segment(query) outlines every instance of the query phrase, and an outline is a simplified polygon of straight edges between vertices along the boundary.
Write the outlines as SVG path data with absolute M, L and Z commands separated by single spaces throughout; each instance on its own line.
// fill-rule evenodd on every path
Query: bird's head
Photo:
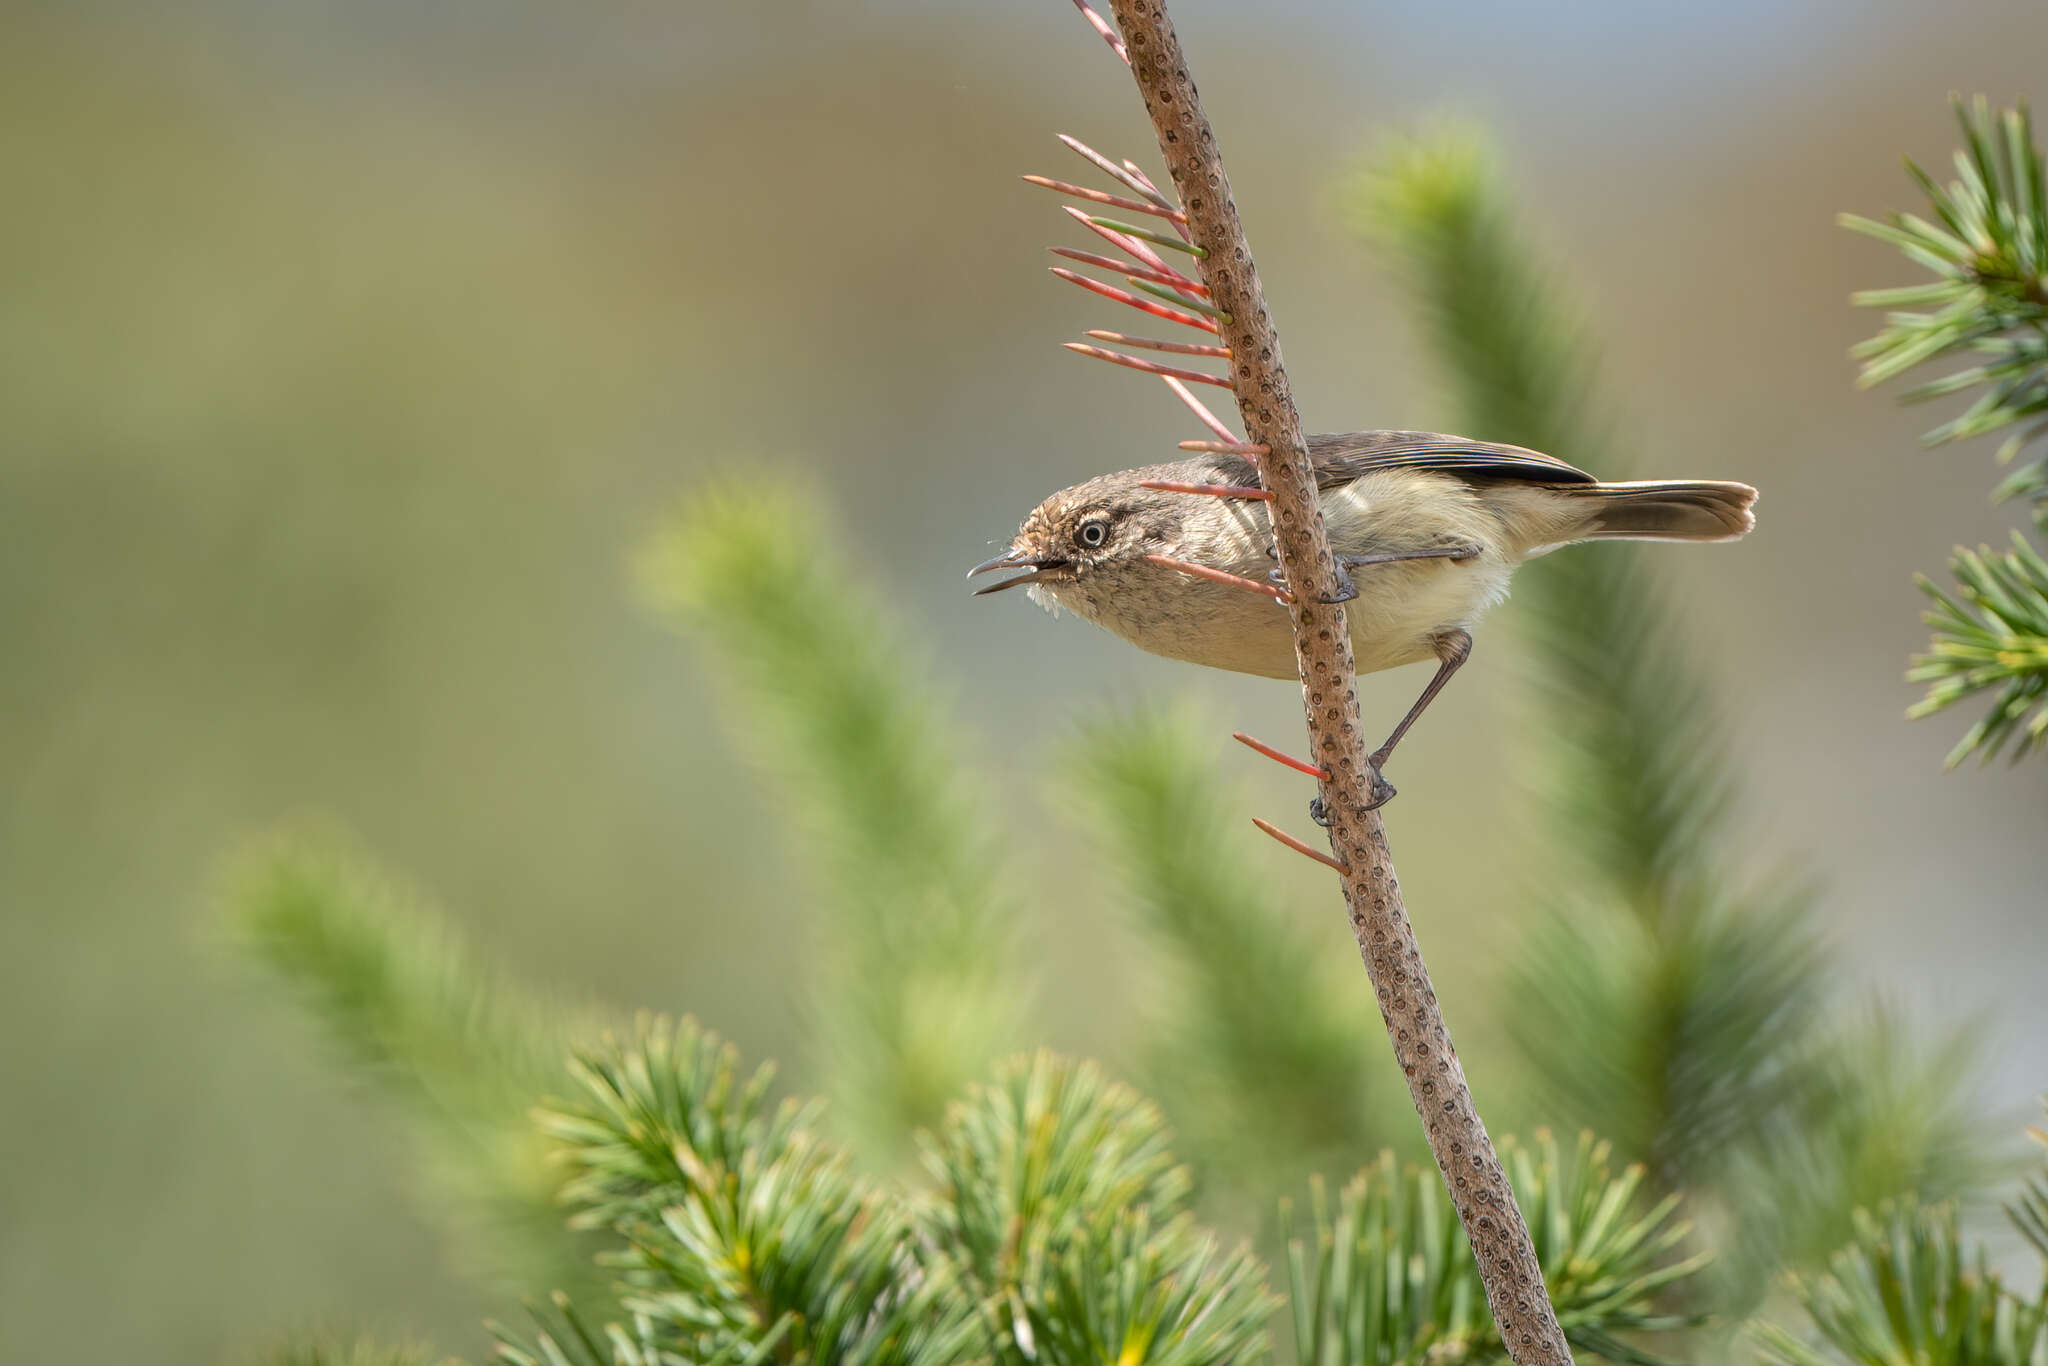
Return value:
M 970 576 L 1000 570 L 1027 571 L 977 590 L 982 595 L 1027 585 L 1033 597 L 1048 607 L 1055 601 L 1088 613 L 1088 600 L 1135 571 L 1162 572 L 1144 561 L 1149 554 L 1172 554 L 1181 536 L 1188 501 L 1138 485 L 1151 471 L 1135 471 L 1104 476 L 1052 494 L 1027 516 L 1008 549 L 969 570 Z

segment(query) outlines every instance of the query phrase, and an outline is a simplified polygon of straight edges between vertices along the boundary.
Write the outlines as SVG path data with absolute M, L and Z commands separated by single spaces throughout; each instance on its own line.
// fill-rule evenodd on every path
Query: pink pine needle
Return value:
M 1202 260 L 1207 254 L 1206 250 L 1186 239 L 1174 237 L 1145 227 L 1097 215 L 1093 215 L 1090 222 L 1138 241 L 1147 242 L 1191 255 Z
M 1053 266 L 1052 273 L 1069 282 L 1153 316 L 1214 334 L 1219 331 L 1218 325 L 1211 320 L 1192 314 L 1174 310 L 1068 269 Z
M 1195 414 L 1197 418 L 1224 442 L 1234 445 L 1244 445 L 1198 398 L 1173 376 L 1166 376 L 1166 383 L 1175 393 Z
M 1125 170 L 1145 187 L 1145 191 L 1152 195 L 1160 195 L 1156 186 L 1138 164 L 1126 158 L 1122 164 Z
M 1256 460 L 1271 453 L 1267 445 L 1230 441 L 1217 442 L 1198 440 L 1187 440 L 1177 443 L 1180 449 L 1193 452 L 1234 455 Z
M 1172 207 L 1172 202 L 1164 196 L 1141 168 L 1133 161 L 1126 159 L 1122 166 L 1142 187 L 1141 192 L 1149 199 L 1162 206 Z M 1192 241 L 1186 222 L 1185 213 L 1179 213 L 1173 220 L 1177 231 L 1185 240 Z
M 1028 183 L 1074 197 L 1118 208 L 1173 220 L 1184 220 L 1184 215 L 1180 211 L 1146 200 L 1133 199 L 1038 175 L 1026 175 L 1021 178 Z
M 1348 877 L 1350 871 L 1347 865 L 1327 854 L 1317 850 L 1260 818 L 1252 817 L 1254 825 L 1280 843 L 1293 850 L 1325 865 Z
M 1150 269 L 1185 280 L 1187 277 L 1176 271 L 1159 255 L 1143 243 L 1122 233 L 1092 221 L 1088 214 L 1072 206 L 1065 206 L 1066 211 L 1087 227 Z
M 1077 342 L 1067 342 L 1064 347 L 1077 354 L 1149 373 L 1184 381 L 1203 383 L 1229 389 L 1232 385 L 1227 378 L 1195 370 L 1163 365 L 1143 358 Z
M 1095 339 L 1131 347 L 1180 354 L 1229 359 L 1233 352 L 1227 347 L 1132 336 L 1106 330 L 1092 329 L 1085 334 Z
M 1179 212 L 1179 206 L 1160 193 L 1149 179 L 1140 172 L 1135 173 L 1117 164 L 1074 137 L 1064 134 L 1058 134 L 1059 141 L 1108 176 L 1140 195 L 1152 200 L 1163 207 Z
M 1077 8 L 1090 24 L 1104 39 L 1119 58 L 1129 65 L 1129 57 L 1124 43 L 1111 26 L 1084 0 L 1073 0 Z
M 1287 754 L 1243 732 L 1233 732 L 1234 739 L 1270 759 L 1320 781 L 1328 781 L 1330 774 L 1326 770 Z
M 1191 295 L 1195 292 L 1176 283 L 1172 277 L 1140 269 L 1135 269 L 1125 262 L 1119 262 L 1113 258 L 1072 248 L 1054 247 L 1050 251 L 1057 255 L 1111 271 L 1128 279 L 1141 279 L 1178 289 Z M 1197 287 L 1202 289 L 1203 297 L 1207 295 L 1206 287 Z
M 1142 557 L 1149 562 L 1194 577 L 1250 592 L 1271 597 L 1282 603 L 1292 603 L 1292 596 L 1277 585 L 1244 577 L 1197 563 L 1157 554 L 1148 554 Z

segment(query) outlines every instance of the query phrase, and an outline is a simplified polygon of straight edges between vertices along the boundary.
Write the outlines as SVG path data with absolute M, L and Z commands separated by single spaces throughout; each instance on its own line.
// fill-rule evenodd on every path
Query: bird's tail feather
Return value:
M 1738 539 L 1753 529 L 1756 489 L 1742 483 L 1715 481 L 1644 481 L 1596 484 L 1558 489 L 1593 503 L 1579 538 L 1714 542 Z

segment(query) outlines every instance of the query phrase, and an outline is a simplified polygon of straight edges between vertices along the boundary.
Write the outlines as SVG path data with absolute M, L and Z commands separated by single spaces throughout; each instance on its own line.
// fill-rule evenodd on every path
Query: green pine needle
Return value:
M 1794 1276 L 1788 1286 L 1812 1324 L 1812 1337 L 1801 1337 L 1772 1322 L 1752 1323 L 1749 1335 L 1767 1366 L 2038 1366 L 2048 1359 L 2048 1297 L 2032 1304 L 2009 1291 L 1980 1253 L 1972 1260 L 1961 1249 L 1954 1206 L 1887 1205 L 1874 1213 L 1857 1212 L 1854 1241 L 1833 1256 L 1826 1274 Z
M 1953 596 L 1922 575 L 1918 584 L 1937 606 L 1923 617 L 1936 631 L 1928 650 L 1915 658 L 1907 679 L 1929 684 L 1926 696 L 1909 711 L 1909 717 L 1926 716 L 1988 691 L 1994 693 L 1991 709 L 1965 733 L 1945 761 L 1953 767 L 1974 753 L 1985 763 L 2009 747 L 2015 760 L 2048 744 L 2048 563 L 2023 535 L 2015 531 L 2009 552 L 1957 550 L 1950 563 L 1958 588 Z
M 1884 329 L 1853 351 L 1864 364 L 1859 383 L 1875 387 L 1927 362 L 1964 351 L 1996 357 L 1919 388 L 1908 399 L 1932 397 L 1984 384 L 1986 391 L 1967 413 L 1930 434 L 1930 444 L 1969 439 L 2048 412 L 2048 222 L 2043 203 L 2042 160 L 2025 105 L 1995 115 L 1981 97 L 1972 106 L 1956 101 L 1956 114 L 1967 145 L 1955 158 L 1957 178 L 1944 186 L 1909 161 L 1908 171 L 1928 199 L 1939 225 L 1911 214 L 1895 213 L 1882 222 L 1846 214 L 1841 225 L 1894 246 L 1937 278 L 1928 284 L 1858 292 L 1852 302 L 1888 310 Z
M 1009 1062 L 950 1108 L 941 1129 L 921 1139 L 933 1188 L 913 1195 L 852 1176 L 848 1159 L 817 1134 L 817 1104 L 767 1102 L 767 1072 L 743 1073 L 733 1050 L 690 1022 L 641 1021 L 631 1042 L 610 1044 L 579 1059 L 580 1098 L 546 1107 L 541 1120 L 571 1168 L 565 1193 L 579 1226 L 602 1228 L 622 1243 L 618 1297 L 630 1320 L 599 1329 L 564 1296 L 524 1336 L 498 1328 L 500 1358 L 513 1366 L 747 1366 L 761 1360 L 819 1366 L 956 1366 L 1064 1361 L 1142 1366 L 1264 1366 L 1271 1301 L 1257 1260 L 1199 1228 L 1185 1210 L 1189 1174 L 1172 1158 L 1156 1108 L 1091 1067 L 1042 1054 Z
M 1244 1248 L 1230 1248 L 1195 1224 L 1185 1208 L 1192 1181 L 1167 1148 L 1167 1133 L 1156 1108 L 1094 1067 L 1041 1053 L 1004 1064 L 991 1084 L 974 1087 L 923 1147 L 936 1192 L 923 1215 L 930 1242 L 947 1257 L 978 1299 L 999 1362 L 1012 1366 L 1041 1361 L 1156 1366 L 1249 1366 L 1267 1360 L 1266 1321 L 1274 1307 L 1259 1264 Z
M 800 829 L 821 906 L 816 922 L 832 947 L 820 996 L 821 1074 L 865 1151 L 884 1156 L 901 1151 L 914 1127 L 936 1123 L 947 1101 L 987 1069 L 1012 1037 L 1022 994 L 1009 954 L 1015 907 L 1000 880 L 1001 860 L 980 799 L 989 786 L 963 767 L 963 744 L 947 711 L 921 682 L 920 658 L 838 553 L 806 491 L 755 482 L 694 496 L 643 556 L 643 578 L 655 603 L 707 646 L 723 669 L 740 727 Z
M 1888 310 L 1883 330 L 1854 349 L 1864 386 L 1880 384 L 1936 359 L 1966 355 L 1972 363 L 1905 392 L 1909 402 L 1980 390 L 1963 412 L 1925 435 L 1929 445 L 1960 441 L 2027 424 L 2002 443 L 1997 458 L 2004 465 L 2048 432 L 2048 181 L 2026 105 L 1994 114 L 1983 98 L 1954 106 L 1966 146 L 1955 157 L 1956 178 L 1945 185 L 1909 162 L 1908 171 L 1927 198 L 1940 226 L 1906 213 L 1881 222 L 1845 215 L 1842 225 L 1893 245 L 1936 277 L 1931 283 L 1857 293 L 1852 302 Z M 1922 718 L 1968 699 L 1990 696 L 1990 710 L 1962 736 L 1946 760 L 1952 768 L 1974 753 L 1985 762 L 2008 750 L 2015 761 L 2048 743 L 2048 567 L 2026 537 L 2016 532 L 2012 552 L 1958 550 L 1950 565 L 1958 585 L 1953 595 L 1923 577 L 1919 586 L 1937 605 L 1925 618 L 1936 630 L 1928 651 L 1916 657 L 1907 678 L 1930 686 L 1908 715 Z M 2038 521 L 2048 517 L 2048 454 L 2023 463 L 2000 480 L 1993 497 L 2031 502 Z
M 1493 1363 L 1507 1359 L 1459 1222 L 1435 1170 L 1400 1166 L 1385 1152 L 1331 1200 L 1319 1181 L 1313 1189 L 1308 1228 L 1287 1233 L 1293 1334 L 1299 1366 L 1438 1366 L 1443 1363 Z M 1533 1237 L 1560 1324 L 1576 1349 L 1631 1366 L 1662 1366 L 1664 1359 L 1640 1346 L 1639 1337 L 1686 1328 L 1693 1320 L 1660 1310 L 1658 1296 L 1700 1271 L 1706 1257 L 1678 1252 L 1690 1230 L 1674 1217 L 1676 1198 L 1646 1199 L 1640 1166 L 1612 1172 L 1608 1146 L 1584 1134 L 1568 1153 L 1544 1130 L 1532 1150 L 1504 1137 L 1499 1147 Z
M 501 1331 L 501 1357 L 508 1362 L 587 1366 L 609 1363 L 786 1361 L 816 1366 L 952 1366 L 975 1357 L 979 1325 L 945 1264 L 921 1247 L 902 1200 L 851 1175 L 848 1159 L 817 1134 L 817 1104 L 768 1104 L 766 1069 L 744 1074 L 732 1049 L 692 1023 L 643 1019 L 628 1042 L 610 1042 L 576 1061 L 580 1096 L 545 1108 L 541 1126 L 559 1144 L 571 1176 L 564 1191 L 578 1226 L 603 1229 L 626 1248 L 612 1260 L 631 1324 L 596 1333 L 565 1297 L 524 1343 Z

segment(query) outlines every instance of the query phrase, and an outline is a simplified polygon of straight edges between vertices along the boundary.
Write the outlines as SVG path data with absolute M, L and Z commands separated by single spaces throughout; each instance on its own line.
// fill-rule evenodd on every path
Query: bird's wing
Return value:
M 1522 448 L 1434 433 L 1403 431 L 1370 431 L 1356 433 L 1307 435 L 1306 442 L 1321 488 L 1338 487 L 1375 470 L 1399 467 L 1438 470 L 1469 480 L 1503 479 L 1562 484 L 1596 484 L 1596 477 L 1553 457 Z

